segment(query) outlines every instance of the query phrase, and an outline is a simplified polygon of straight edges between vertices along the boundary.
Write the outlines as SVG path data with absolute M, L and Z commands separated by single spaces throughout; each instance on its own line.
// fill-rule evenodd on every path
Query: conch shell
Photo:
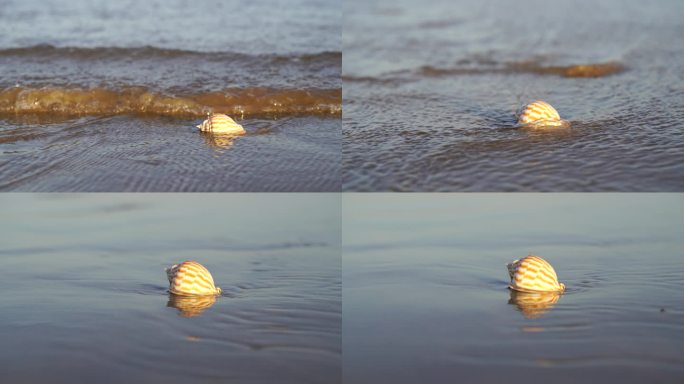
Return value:
M 221 289 L 215 286 L 212 276 L 206 268 L 196 261 L 186 261 L 179 264 L 174 265 L 166 269 L 167 276 L 170 284 L 169 292 L 176 295 L 187 296 L 213 296 L 220 295 Z
M 526 105 L 518 115 L 518 124 L 522 125 L 545 126 L 560 126 L 564 125 L 564 121 L 560 117 L 556 109 L 546 102 L 540 100 L 536 100 Z
M 218 113 L 211 113 L 201 124 L 197 126 L 202 132 L 207 132 L 216 134 L 220 134 L 241 135 L 246 133 L 243 127 L 227 115 Z
M 507 265 L 511 281 L 509 287 L 514 290 L 522 292 L 563 292 L 565 289 L 565 285 L 559 282 L 555 271 L 550 264 L 539 256 L 530 255 L 518 260 L 515 260 Z

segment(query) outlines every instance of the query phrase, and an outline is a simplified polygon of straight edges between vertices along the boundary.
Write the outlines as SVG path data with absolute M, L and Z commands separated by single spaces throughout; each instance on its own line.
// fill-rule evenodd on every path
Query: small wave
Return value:
M 626 68 L 620 63 L 614 62 L 587 64 L 581 64 L 565 66 L 543 66 L 536 62 L 531 61 L 529 62 L 518 62 L 510 63 L 506 66 L 511 70 L 546 75 L 556 75 L 565 77 L 580 78 L 603 77 L 623 72 Z
M 382 85 L 397 85 L 401 84 L 402 80 L 401 78 L 393 77 L 388 77 L 384 76 L 382 77 L 364 76 L 342 75 L 342 81 L 346 83 L 348 82 L 351 83 L 366 83 Z
M 269 60 L 273 62 L 286 62 L 341 61 L 343 53 L 335 51 L 326 51 L 315 53 L 282 55 L 264 54 L 252 55 L 238 52 L 224 51 L 197 51 L 177 49 L 161 48 L 152 46 L 126 47 L 58 47 L 48 44 L 41 44 L 27 47 L 13 47 L 0 49 L 0 57 L 39 57 L 80 59 L 84 60 L 93 59 L 112 59 L 123 58 L 127 59 L 166 58 L 199 57 L 209 60 L 218 60 L 229 59 L 234 60 L 249 59 Z
M 220 92 L 211 92 L 183 95 L 168 94 L 152 91 L 144 87 L 129 86 L 116 89 L 100 88 L 87 89 L 63 87 L 28 88 L 22 87 L 12 87 L 0 91 L 0 114 L 46 114 L 77 115 L 130 114 L 146 114 L 176 116 L 203 116 L 210 112 L 218 112 L 236 116 L 313 115 L 340 117 L 341 113 L 342 97 L 340 89 L 285 89 L 251 88 L 227 89 Z
M 357 76 L 346 74 L 342 79 L 346 82 L 362 82 L 374 84 L 390 84 L 419 79 L 426 77 L 459 76 L 494 74 L 520 74 L 531 73 L 541 75 L 549 75 L 573 78 L 593 78 L 609 76 L 624 72 L 626 68 L 622 63 L 616 62 L 581 64 L 562 66 L 546 65 L 537 60 L 531 60 L 511 62 L 485 62 L 481 60 L 474 65 L 457 65 L 452 67 L 441 67 L 430 65 L 424 65 L 412 70 L 402 70 L 385 73 L 378 76 Z M 465 64 L 470 64 L 470 61 L 460 61 Z
M 622 72 L 626 69 L 622 64 L 615 62 L 561 66 L 546 66 L 534 61 L 523 61 L 506 63 L 500 67 L 489 68 L 467 67 L 441 68 L 427 65 L 420 67 L 417 72 L 420 75 L 429 77 L 438 76 L 465 75 L 474 75 L 496 73 L 502 73 L 506 74 L 517 73 L 531 73 L 543 75 L 555 75 L 564 77 L 579 78 L 604 77 Z

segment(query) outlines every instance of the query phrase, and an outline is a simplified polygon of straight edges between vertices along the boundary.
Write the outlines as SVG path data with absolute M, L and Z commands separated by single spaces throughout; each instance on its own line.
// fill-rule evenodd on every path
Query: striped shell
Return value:
M 180 317 L 194 317 L 199 315 L 212 306 L 216 301 L 216 296 L 212 295 L 196 296 L 182 296 L 171 294 L 166 307 L 172 307 L 178 309 Z
M 561 292 L 565 290 L 565 285 L 558 282 L 556 272 L 550 264 L 539 256 L 530 255 L 521 259 L 510 262 L 507 266 L 511 280 L 509 288 L 523 292 Z
M 193 261 L 185 261 L 185 262 L 171 266 L 166 271 L 170 284 L 169 291 L 174 294 L 184 296 L 207 295 L 219 295 L 222 290 L 214 285 L 214 281 L 209 271 L 203 266 L 197 262 Z
M 524 125 L 533 123 L 537 124 L 542 123 L 546 125 L 556 125 L 562 121 L 557 111 L 549 104 L 540 100 L 536 100 L 524 107 L 518 115 L 518 124 Z
M 238 135 L 245 134 L 244 128 L 227 115 L 218 113 L 215 113 L 208 116 L 207 119 L 197 126 L 202 132 L 208 132 L 218 134 L 231 134 Z
M 515 304 L 524 317 L 530 319 L 538 318 L 554 307 L 558 300 L 562 296 L 560 292 L 522 292 L 511 290 L 509 304 Z

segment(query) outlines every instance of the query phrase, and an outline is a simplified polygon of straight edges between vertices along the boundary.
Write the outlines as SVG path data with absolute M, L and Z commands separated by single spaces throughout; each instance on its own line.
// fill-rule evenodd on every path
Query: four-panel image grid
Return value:
M 424 384 L 429 383 L 684 383 L 684 1 L 621 0 L 0 0 L 0 260 L 4 277 L 0 299 L 0 383 L 70 383 Z

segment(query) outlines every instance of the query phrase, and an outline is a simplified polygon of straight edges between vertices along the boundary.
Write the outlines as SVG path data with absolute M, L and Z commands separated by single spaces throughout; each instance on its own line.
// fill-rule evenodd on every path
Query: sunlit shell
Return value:
M 170 284 L 169 291 L 174 294 L 183 296 L 206 295 L 220 295 L 221 289 L 215 286 L 214 281 L 209 271 L 203 266 L 197 262 L 193 261 L 185 261 L 185 262 L 171 266 L 166 271 Z
M 227 115 L 218 113 L 215 113 L 208 116 L 206 120 L 196 127 L 203 132 L 208 132 L 216 134 L 227 134 L 238 135 L 245 134 L 244 128 Z
M 510 262 L 507 266 L 511 280 L 509 287 L 514 290 L 525 292 L 561 292 L 565 290 L 565 285 L 558 282 L 556 272 L 550 264 L 539 256 L 530 255 L 521 259 Z
M 216 301 L 216 295 L 192 296 L 181 296 L 173 294 L 170 294 L 167 306 L 175 308 L 179 310 L 179 315 L 183 317 L 194 317 L 199 315 L 212 306 Z
M 515 290 L 511 290 L 509 304 L 515 304 L 525 318 L 531 319 L 538 318 L 551 309 L 557 302 L 562 294 L 559 292 L 520 292 Z
M 518 115 L 518 124 L 524 125 L 531 124 L 539 124 L 555 126 L 560 124 L 562 121 L 557 111 L 549 104 L 540 100 L 536 100 L 524 107 Z

